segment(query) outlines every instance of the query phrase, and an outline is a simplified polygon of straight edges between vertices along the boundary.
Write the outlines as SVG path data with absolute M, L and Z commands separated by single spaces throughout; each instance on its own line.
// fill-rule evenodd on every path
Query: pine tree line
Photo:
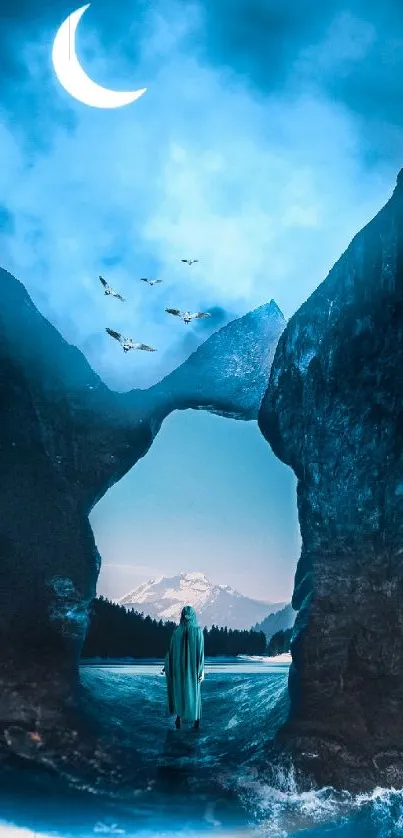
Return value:
M 114 603 L 101 595 L 94 600 L 91 607 L 89 628 L 82 652 L 82 658 L 100 657 L 105 658 L 163 658 L 167 651 L 172 633 L 177 623 L 155 620 L 132 609 L 128 610 L 123 606 Z M 252 630 L 235 630 L 213 626 L 210 630 L 204 629 L 205 649 L 205 656 L 235 656 L 239 654 L 258 655 L 268 654 L 265 633 Z
M 268 645 L 267 654 L 270 656 L 275 656 L 289 651 L 290 649 L 291 638 L 293 630 L 293 627 L 285 630 L 280 630 L 273 635 L 270 639 Z

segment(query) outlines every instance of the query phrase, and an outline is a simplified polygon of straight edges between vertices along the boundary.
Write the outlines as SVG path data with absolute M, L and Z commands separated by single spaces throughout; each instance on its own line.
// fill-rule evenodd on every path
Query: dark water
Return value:
M 292 770 L 271 772 L 264 760 L 266 741 L 280 723 L 286 709 L 287 665 L 224 661 L 208 668 L 203 686 L 203 712 L 201 729 L 197 732 L 187 727 L 177 732 L 166 712 L 165 679 L 159 675 L 160 665 L 122 666 L 83 666 L 82 681 L 88 700 L 89 728 L 93 718 L 96 730 L 90 759 L 58 754 L 44 743 L 39 749 L 19 742 L 19 761 L 4 762 L 0 780 L 0 838 L 28 838 L 48 836 L 83 838 L 106 835 L 140 836 L 239 836 L 266 835 L 270 838 L 301 836 L 353 838 L 397 838 L 403 835 L 403 792 L 375 789 L 372 794 L 356 796 L 327 789 L 297 794 Z M 105 750 L 99 743 L 108 742 Z

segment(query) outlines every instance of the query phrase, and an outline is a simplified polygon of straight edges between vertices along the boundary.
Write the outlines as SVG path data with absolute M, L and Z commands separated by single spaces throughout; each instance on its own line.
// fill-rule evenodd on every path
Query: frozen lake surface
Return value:
M 206 677 L 209 673 L 224 674 L 265 674 L 283 672 L 287 672 L 291 661 L 291 655 L 287 653 L 274 657 L 263 657 L 239 656 L 235 658 L 222 657 L 206 658 L 205 667 Z M 83 661 L 82 672 L 87 666 L 107 668 L 116 671 L 117 668 L 129 676 L 144 675 L 159 675 L 164 664 L 163 660 L 148 659 L 127 661 L 118 660 L 104 661 L 97 659 L 90 659 L 87 661 Z

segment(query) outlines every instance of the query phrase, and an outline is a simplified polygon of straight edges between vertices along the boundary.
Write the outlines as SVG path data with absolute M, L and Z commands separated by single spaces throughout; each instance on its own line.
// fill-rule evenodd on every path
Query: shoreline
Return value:
M 236 664 L 255 663 L 271 665 L 291 663 L 291 653 L 284 653 L 279 655 L 271 657 L 267 656 L 256 656 L 240 655 L 231 657 L 229 656 L 222 656 L 206 657 L 205 662 L 207 666 L 211 666 L 215 664 L 222 665 L 226 663 L 231 664 Z M 114 665 L 119 666 L 126 666 L 131 665 L 135 666 L 154 665 L 164 665 L 164 658 L 134 658 L 130 657 L 120 658 L 111 658 L 95 657 L 93 658 L 84 658 L 80 660 L 79 666 L 110 666 Z

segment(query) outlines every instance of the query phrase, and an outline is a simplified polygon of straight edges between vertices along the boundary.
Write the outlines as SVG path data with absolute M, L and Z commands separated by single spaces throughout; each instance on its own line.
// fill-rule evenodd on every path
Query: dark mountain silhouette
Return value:
M 296 613 L 290 603 L 280 610 L 274 613 L 269 614 L 265 619 L 254 626 L 254 630 L 259 631 L 263 631 L 268 641 L 276 633 L 281 630 L 286 630 L 293 627 L 296 617 Z

